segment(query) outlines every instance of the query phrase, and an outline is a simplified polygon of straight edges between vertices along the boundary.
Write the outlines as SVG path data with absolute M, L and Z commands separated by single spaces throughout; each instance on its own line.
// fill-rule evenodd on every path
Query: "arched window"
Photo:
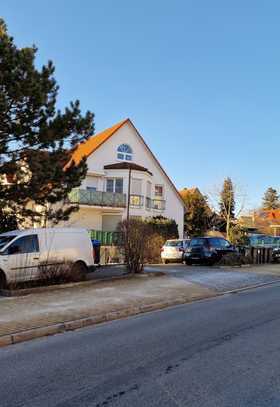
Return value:
M 128 144 L 123 144 L 119 146 L 117 150 L 117 157 L 119 160 L 128 161 L 132 161 L 132 156 L 133 152 L 131 148 Z

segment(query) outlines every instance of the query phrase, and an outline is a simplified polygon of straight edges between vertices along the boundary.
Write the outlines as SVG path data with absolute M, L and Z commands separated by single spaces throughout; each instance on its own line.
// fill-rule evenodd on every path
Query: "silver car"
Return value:
M 161 250 L 161 258 L 163 263 L 166 264 L 170 262 L 183 262 L 184 255 L 185 251 L 189 245 L 190 239 L 174 239 L 172 240 L 167 240 L 163 246 Z

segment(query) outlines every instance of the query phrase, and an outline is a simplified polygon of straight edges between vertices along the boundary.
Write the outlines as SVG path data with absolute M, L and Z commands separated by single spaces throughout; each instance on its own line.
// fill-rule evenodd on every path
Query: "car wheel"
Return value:
M 165 264 L 168 264 L 169 262 L 169 260 L 163 260 L 164 265 Z
M 71 268 L 71 274 L 72 274 L 74 279 L 81 280 L 85 279 L 88 269 L 87 265 L 82 261 L 78 261 L 74 263 Z

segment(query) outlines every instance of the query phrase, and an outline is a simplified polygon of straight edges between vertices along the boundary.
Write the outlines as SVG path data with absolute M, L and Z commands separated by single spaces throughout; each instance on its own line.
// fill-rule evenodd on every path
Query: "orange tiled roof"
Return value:
M 105 130 L 90 138 L 84 142 L 80 143 L 74 151 L 73 156 L 72 154 L 72 159 L 77 165 L 83 158 L 87 157 L 86 158 L 90 155 L 99 147 L 106 141 L 121 127 L 127 122 L 130 120 L 126 119 Z
M 271 220 L 278 220 L 279 222 L 280 218 L 280 209 L 274 209 L 276 210 L 271 210 L 267 211 L 267 218 Z
M 184 192 L 187 193 L 185 192 L 190 193 L 198 193 L 196 192 L 200 193 L 200 191 L 197 187 L 185 188 L 187 187 L 183 188 L 183 189 L 179 191 L 182 195 Z
M 77 164 L 84 158 L 86 158 L 90 155 L 96 150 L 105 142 L 119 129 L 126 123 L 130 123 L 133 127 L 144 144 L 167 178 L 184 206 L 185 206 L 184 202 L 181 196 L 173 183 L 164 170 L 161 165 L 148 146 L 142 137 L 129 118 L 124 120 L 90 138 L 86 141 L 79 144 L 72 154 L 71 161 Z M 66 169 L 70 162 L 65 166 Z

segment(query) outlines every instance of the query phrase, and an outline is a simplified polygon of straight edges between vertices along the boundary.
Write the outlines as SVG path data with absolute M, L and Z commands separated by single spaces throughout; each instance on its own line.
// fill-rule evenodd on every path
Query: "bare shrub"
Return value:
M 160 263 L 161 261 L 161 257 L 160 255 L 162 246 L 163 246 L 166 240 L 163 236 L 157 233 L 152 233 L 151 235 L 147 237 L 148 240 L 146 249 L 145 254 L 145 262 L 150 263 Z
M 156 263 L 160 262 L 160 254 L 161 248 L 167 239 L 178 236 L 178 230 L 176 222 L 162 217 L 157 217 L 144 220 L 136 218 L 131 218 L 129 221 L 125 220 L 118 225 L 117 236 L 119 237 L 117 243 L 123 255 L 129 272 L 134 273 L 141 273 L 144 267 L 144 263 Z
M 238 253 L 231 253 L 224 255 L 219 261 L 217 264 L 217 265 L 224 266 L 239 266 L 247 264 L 252 264 L 253 261 L 252 260 L 251 256 L 246 256 L 242 254 Z
M 122 248 L 127 268 L 130 273 L 142 273 L 144 266 L 145 254 L 147 250 L 148 244 L 148 238 L 150 234 L 151 229 L 149 225 L 145 222 L 139 219 L 130 219 L 129 221 L 125 220 L 120 223 L 118 227 L 119 235 L 121 240 L 119 244 Z
M 38 273 L 30 274 L 23 270 L 20 274 L 17 274 L 17 278 L 15 278 L 7 284 L 7 289 L 12 290 L 17 290 L 21 289 L 60 284 L 83 281 L 86 279 L 86 274 L 84 269 L 80 267 L 75 267 L 75 264 L 68 262 L 62 264 L 44 265 L 40 265 Z
M 67 262 L 62 264 L 56 264 L 45 266 L 40 266 L 39 276 L 38 280 L 40 281 L 40 285 L 48 285 L 68 283 L 73 282 L 77 282 L 85 280 L 86 276 L 84 270 L 80 267 L 75 267 L 75 263 Z

